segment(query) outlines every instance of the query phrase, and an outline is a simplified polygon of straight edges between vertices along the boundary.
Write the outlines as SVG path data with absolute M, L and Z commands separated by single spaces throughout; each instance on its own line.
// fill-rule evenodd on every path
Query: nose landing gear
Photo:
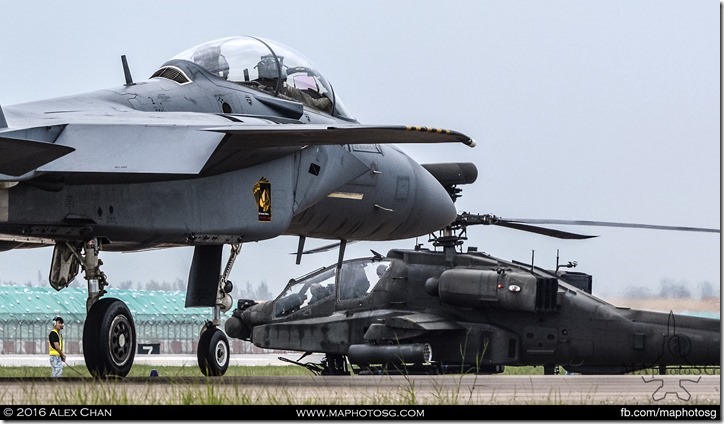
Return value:
M 199 366 L 203 374 L 207 376 L 219 376 L 224 375 L 228 368 L 230 360 L 230 353 L 229 344 L 226 335 L 215 326 L 207 324 L 201 334 L 197 351 L 197 358 Z
M 230 350 L 227 335 L 217 327 L 221 324 L 221 313 L 229 310 L 233 304 L 233 300 L 229 293 L 233 290 L 233 285 L 228 279 L 235 260 L 239 253 L 241 248 L 241 244 L 231 244 L 231 252 L 224 271 L 220 276 L 216 293 L 216 300 L 212 310 L 213 317 L 211 321 L 207 321 L 202 330 L 197 350 L 197 358 L 199 367 L 202 373 L 207 376 L 219 376 L 224 375 L 228 368 L 230 360 Z

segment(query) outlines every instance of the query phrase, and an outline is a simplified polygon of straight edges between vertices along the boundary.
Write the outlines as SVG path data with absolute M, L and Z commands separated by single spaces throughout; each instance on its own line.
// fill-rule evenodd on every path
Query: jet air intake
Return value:
M 426 292 L 433 296 L 439 296 L 444 303 L 460 306 L 475 307 L 498 308 L 534 312 L 552 312 L 556 310 L 557 302 L 558 281 L 554 278 L 541 278 L 529 274 L 505 272 L 494 270 L 459 269 L 443 271 L 439 278 L 430 278 L 425 285 Z

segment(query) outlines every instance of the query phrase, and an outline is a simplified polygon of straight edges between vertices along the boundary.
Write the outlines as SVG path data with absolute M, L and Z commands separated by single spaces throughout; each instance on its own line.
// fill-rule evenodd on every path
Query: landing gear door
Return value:
M 51 286 L 58 291 L 68 286 L 78 274 L 80 266 L 80 262 L 73 247 L 69 243 L 61 242 L 57 242 L 54 249 L 51 264 L 49 280 Z

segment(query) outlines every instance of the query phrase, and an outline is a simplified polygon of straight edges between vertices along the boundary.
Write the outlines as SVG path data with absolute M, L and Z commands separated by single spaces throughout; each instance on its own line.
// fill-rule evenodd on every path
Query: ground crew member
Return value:
M 64 347 L 62 335 L 60 333 L 64 326 L 64 320 L 60 317 L 53 318 L 53 328 L 49 334 L 49 350 L 51 369 L 51 377 L 62 377 L 63 364 L 66 360 L 66 356 L 64 352 Z

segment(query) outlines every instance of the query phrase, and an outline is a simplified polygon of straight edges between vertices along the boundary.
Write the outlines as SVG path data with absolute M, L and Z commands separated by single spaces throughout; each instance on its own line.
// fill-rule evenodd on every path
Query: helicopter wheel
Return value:
M 327 354 L 322 361 L 323 370 L 320 375 L 350 375 L 348 368 L 347 370 L 347 365 L 345 356 L 339 355 Z
M 558 365 L 553 365 L 547 364 L 549 365 L 544 365 L 544 375 L 558 375 L 559 373 L 559 369 Z
M 203 374 L 207 376 L 222 376 L 228 368 L 230 360 L 230 352 L 228 340 L 224 333 L 216 327 L 208 327 L 201 335 L 197 351 L 197 357 L 199 366 Z
M 87 315 L 83 331 L 83 338 L 84 358 L 89 372 L 95 377 L 101 378 L 109 376 L 116 376 L 125 377 L 130 371 L 135 355 L 135 327 L 131 313 L 126 304 L 119 299 L 109 298 L 103 298 L 94 303 Z

